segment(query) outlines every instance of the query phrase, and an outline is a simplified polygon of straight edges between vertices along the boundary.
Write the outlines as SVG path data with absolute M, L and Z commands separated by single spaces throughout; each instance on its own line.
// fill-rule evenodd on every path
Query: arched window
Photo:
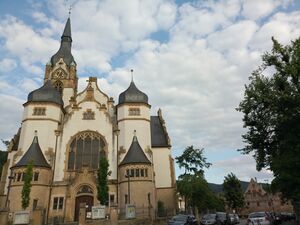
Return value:
M 86 132 L 82 132 L 75 136 L 70 145 L 69 152 L 68 165 L 68 169 L 71 170 L 76 170 L 80 169 L 84 166 L 90 167 L 90 168 L 94 169 L 98 169 L 99 159 L 101 157 L 106 157 L 106 155 L 104 149 L 105 143 L 99 134 L 95 132 L 91 132 L 90 131 Z
M 55 81 L 53 85 L 60 93 L 61 94 L 62 94 L 63 88 L 63 83 L 61 81 L 57 80 L 58 81 Z

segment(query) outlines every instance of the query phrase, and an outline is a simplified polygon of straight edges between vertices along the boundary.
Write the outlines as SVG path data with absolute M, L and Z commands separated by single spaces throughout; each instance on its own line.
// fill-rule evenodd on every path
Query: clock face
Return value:
M 56 70 L 53 74 L 53 78 L 56 79 L 62 79 L 66 78 L 66 75 L 64 71 L 60 69 L 58 70 Z

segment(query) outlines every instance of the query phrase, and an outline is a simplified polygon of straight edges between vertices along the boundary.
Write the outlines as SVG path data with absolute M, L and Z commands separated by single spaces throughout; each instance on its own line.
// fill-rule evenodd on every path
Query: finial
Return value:
M 38 133 L 36 129 L 34 132 L 34 135 L 36 138 Z
M 131 69 L 131 82 L 133 82 L 133 69 Z
M 72 8 L 71 4 L 68 10 L 70 11 L 68 11 L 69 17 L 70 18 Z
M 134 135 L 136 138 L 136 130 L 134 130 Z

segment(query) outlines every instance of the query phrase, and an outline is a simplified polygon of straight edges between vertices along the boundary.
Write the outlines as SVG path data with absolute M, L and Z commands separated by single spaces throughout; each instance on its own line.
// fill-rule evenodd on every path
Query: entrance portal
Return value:
M 78 221 L 79 217 L 79 213 L 80 205 L 81 203 L 85 203 L 86 207 L 86 213 L 92 211 L 93 201 L 93 196 L 85 195 L 80 196 L 76 197 L 75 210 L 75 216 L 74 220 L 77 221 Z

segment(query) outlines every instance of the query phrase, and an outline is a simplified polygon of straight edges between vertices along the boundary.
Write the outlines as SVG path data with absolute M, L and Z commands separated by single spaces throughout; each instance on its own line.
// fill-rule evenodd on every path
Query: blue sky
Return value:
M 0 138 L 6 140 L 12 137 L 20 125 L 22 114 L 22 105 L 26 100 L 28 93 L 41 85 L 44 74 L 44 66 L 58 49 L 61 34 L 68 15 L 68 7 L 72 5 L 71 23 L 72 27 L 73 45 L 72 51 L 78 66 L 79 89 L 84 88 L 86 77 L 97 75 L 100 89 L 116 99 L 119 93 L 126 89 L 130 81 L 130 69 L 134 68 L 134 78 L 138 87 L 148 94 L 153 114 L 161 107 L 172 141 L 174 157 L 180 155 L 186 146 L 193 145 L 197 148 L 204 148 L 206 158 L 214 165 L 206 171 L 206 179 L 211 182 L 222 183 L 224 176 L 231 172 L 235 173 L 241 180 L 248 180 L 252 177 L 257 177 L 261 181 L 273 179 L 269 171 L 256 172 L 255 163 L 251 156 L 242 155 L 235 150 L 243 147 L 241 136 L 244 132 L 241 119 L 242 115 L 235 110 L 243 96 L 244 86 L 250 74 L 261 62 L 261 53 L 270 50 L 272 35 L 285 45 L 300 35 L 300 1 L 282 0 L 271 0 L 177 1 L 151 0 L 113 1 L 79 0 L 75 1 L 57 0 L 50 1 L 26 0 L 0 0 L 0 100 L 1 101 Z M 176 167 L 177 176 L 182 172 Z

